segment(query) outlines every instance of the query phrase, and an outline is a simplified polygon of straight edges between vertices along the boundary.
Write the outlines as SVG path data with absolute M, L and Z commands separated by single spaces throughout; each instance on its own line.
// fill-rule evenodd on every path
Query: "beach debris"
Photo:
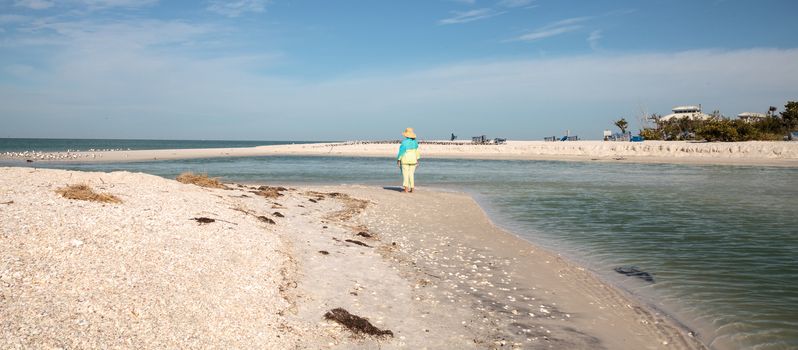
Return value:
M 331 221 L 346 222 L 363 212 L 370 203 L 368 200 L 363 200 L 354 198 L 345 194 L 337 194 L 333 197 L 340 200 L 344 206 L 344 208 L 340 210 L 327 215 L 326 219 Z
M 367 244 L 363 242 L 356 240 L 346 239 L 345 242 L 353 243 L 354 244 L 367 247 L 372 247 Z
M 279 217 L 281 218 L 285 216 L 281 213 L 276 211 L 271 215 L 277 216 L 275 217 Z
M 0 204 L 6 205 L 10 204 L 12 204 L 15 202 L 12 200 L 10 201 L 4 202 L 0 202 Z
M 418 279 L 416 282 L 416 286 L 419 287 L 425 287 L 431 284 L 431 281 L 430 281 L 426 279 Z
M 357 235 L 362 237 L 369 238 L 373 238 L 373 235 L 367 232 L 361 231 L 362 232 L 358 232 Z
M 179 175 L 176 178 L 177 181 L 185 184 L 191 184 L 202 187 L 211 188 L 216 188 L 224 189 L 228 188 L 217 179 L 219 178 L 211 178 L 206 174 L 195 174 L 191 172 L 184 172 Z
M 191 219 L 194 220 L 198 222 L 201 225 L 215 222 L 216 220 L 211 218 L 205 217 L 196 217 Z
M 31 159 L 26 159 L 26 162 L 29 163 L 35 162 Z
M 238 223 L 233 222 L 221 219 L 216 219 L 205 217 L 197 217 L 190 219 L 197 221 L 200 225 L 214 222 L 219 221 L 219 222 L 223 222 L 234 225 L 238 225 Z
M 116 196 L 106 193 L 97 193 L 92 188 L 85 184 L 74 184 L 76 185 L 71 185 L 57 189 L 56 192 L 65 198 L 70 199 L 99 202 L 110 203 L 122 203 L 122 201 Z
M 324 317 L 325 319 L 334 321 L 340 324 L 352 332 L 357 335 L 369 335 L 377 337 L 393 337 L 394 335 L 391 330 L 381 330 L 370 323 L 367 319 L 350 313 L 346 310 L 342 308 L 336 308 L 325 313 Z
M 654 278 L 650 273 L 643 271 L 639 269 L 635 266 L 621 266 L 623 267 L 618 267 L 613 270 L 618 273 L 623 274 L 627 276 L 633 277 L 637 277 L 644 280 L 648 282 L 654 283 Z
M 313 203 L 317 203 L 317 200 L 311 198 L 311 199 L 308 200 Z
M 259 186 L 256 191 L 250 191 L 250 192 L 263 197 L 270 198 L 276 198 L 284 195 L 280 192 L 287 191 L 287 189 L 283 187 Z
M 249 209 L 242 205 L 238 205 L 238 206 L 231 208 L 232 209 L 236 211 L 243 212 L 242 213 L 256 217 L 259 221 L 271 224 L 276 224 L 276 222 L 270 218 L 266 216 L 262 215 L 258 215 L 253 211 Z M 224 220 L 219 220 L 222 221 Z
M 263 222 L 271 224 L 275 224 L 277 223 L 273 220 L 265 216 L 261 216 L 257 216 L 257 218 L 262 222 Z
M 324 250 L 321 250 L 317 252 L 323 255 L 327 255 L 331 254 L 329 252 Z

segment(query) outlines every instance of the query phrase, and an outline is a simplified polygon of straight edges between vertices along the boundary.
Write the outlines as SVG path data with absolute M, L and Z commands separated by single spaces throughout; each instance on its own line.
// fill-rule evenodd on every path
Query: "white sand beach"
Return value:
M 457 158 L 480 159 L 596 161 L 701 164 L 758 165 L 798 167 L 798 142 L 755 141 L 745 142 L 722 142 L 648 141 L 637 143 L 625 142 L 585 141 L 551 142 L 535 141 L 510 141 L 501 145 L 477 145 L 444 141 L 421 142 L 420 149 L 424 158 Z M 37 161 L 118 162 L 221 157 L 272 156 L 338 156 L 361 157 L 393 157 L 399 145 L 393 143 L 351 142 L 277 145 L 241 148 L 185 149 L 113 151 L 96 152 L 14 153 L 0 154 L 0 160 Z
M 459 349 L 511 348 L 624 349 L 701 349 L 705 347 L 670 319 L 598 279 L 591 272 L 495 227 L 468 195 L 421 190 L 411 195 L 380 187 L 362 186 L 308 187 L 283 189 L 229 184 L 227 189 L 211 189 L 144 174 L 123 172 L 99 173 L 0 167 L 0 348 L 168 348 Z M 323 315 L 338 307 L 368 320 L 381 331 L 391 330 L 392 336 L 359 336 Z M 66 199 L 55 191 L 69 184 L 83 184 L 120 198 L 121 204 Z M 195 218 L 215 219 L 203 224 Z

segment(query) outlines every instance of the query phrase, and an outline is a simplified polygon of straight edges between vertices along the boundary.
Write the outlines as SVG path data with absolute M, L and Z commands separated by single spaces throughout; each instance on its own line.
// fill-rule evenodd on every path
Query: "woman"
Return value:
M 418 144 L 416 140 L 416 136 L 412 128 L 407 128 L 402 134 L 405 138 L 401 143 L 397 159 L 397 163 L 402 172 L 404 192 L 413 192 L 414 188 L 414 173 L 421 155 L 418 151 Z

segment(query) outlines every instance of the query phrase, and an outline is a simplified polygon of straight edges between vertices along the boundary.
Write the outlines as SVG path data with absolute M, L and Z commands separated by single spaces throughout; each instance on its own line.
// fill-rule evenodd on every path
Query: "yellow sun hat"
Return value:
M 414 132 L 413 128 L 406 128 L 402 135 L 406 137 L 415 139 L 416 138 L 416 134 Z

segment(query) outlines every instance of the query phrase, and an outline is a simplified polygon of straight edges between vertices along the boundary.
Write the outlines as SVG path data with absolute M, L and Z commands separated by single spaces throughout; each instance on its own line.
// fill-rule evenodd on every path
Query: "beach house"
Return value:
M 692 120 L 707 120 L 713 118 L 710 115 L 703 113 L 700 106 L 688 105 L 690 106 L 678 106 L 673 108 L 672 111 L 673 113 L 662 117 L 658 120 L 664 122 L 669 121 L 673 119 L 679 119 L 686 118 Z

